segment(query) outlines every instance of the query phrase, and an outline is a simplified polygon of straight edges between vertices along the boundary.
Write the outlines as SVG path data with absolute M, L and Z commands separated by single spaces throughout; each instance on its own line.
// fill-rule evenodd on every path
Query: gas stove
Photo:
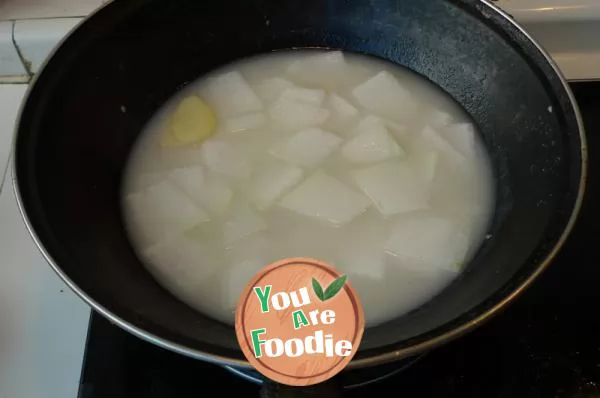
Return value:
M 593 204 L 600 202 L 600 160 L 592 157 L 586 197 L 580 219 L 566 245 L 549 269 L 511 307 L 479 329 L 455 341 L 422 356 L 390 365 L 383 369 L 356 374 L 352 381 L 347 381 L 347 397 L 389 396 L 391 390 L 410 397 L 484 397 L 489 398 L 514 397 L 600 397 L 600 318 L 596 306 L 600 299 L 600 267 L 600 254 L 593 244 L 600 239 L 600 209 Z M 156 347 L 122 331 L 97 315 L 93 315 L 88 339 L 81 386 L 81 398 L 136 398 L 187 397 L 212 388 L 234 396 L 259 397 L 258 375 L 246 372 L 240 374 L 227 369 L 193 360 Z M 571 84 L 583 114 L 591 152 L 600 147 L 600 82 L 580 82 Z
M 0 3 L 0 251 L 3 260 L 0 264 L 0 397 L 21 398 L 120 398 L 183 397 L 202 394 L 202 390 L 214 387 L 238 396 L 258 396 L 260 377 L 192 360 L 158 348 L 122 331 L 94 313 L 54 275 L 30 239 L 18 213 L 11 185 L 11 172 L 8 168 L 13 124 L 28 83 L 55 44 L 85 16 L 106 0 L 81 0 L 75 5 L 69 0 L 5 0 Z M 592 154 L 586 198 L 579 221 L 566 245 L 552 265 L 518 301 L 487 324 L 462 338 L 424 355 L 368 372 L 354 373 L 345 379 L 348 397 L 388 395 L 391 387 L 409 396 L 475 397 L 600 397 L 600 345 L 596 342 L 600 331 L 600 317 L 594 310 L 600 294 L 596 286 L 600 280 L 599 259 L 592 245 L 600 235 L 599 212 L 591 204 L 600 199 L 600 163 L 594 159 L 594 148 L 600 147 L 600 81 L 600 51 L 600 0 L 497 0 L 497 4 L 519 21 L 551 54 L 571 84 L 582 111 Z

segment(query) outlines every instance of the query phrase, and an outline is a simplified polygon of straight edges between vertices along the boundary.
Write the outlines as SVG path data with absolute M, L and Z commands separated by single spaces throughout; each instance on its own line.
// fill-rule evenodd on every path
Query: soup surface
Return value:
M 261 268 L 277 260 L 290 257 L 310 257 L 331 263 L 347 275 L 363 303 L 367 326 L 383 323 L 418 307 L 436 295 L 459 274 L 483 240 L 493 207 L 492 173 L 485 149 L 467 115 L 447 96 L 428 81 L 396 65 L 371 57 L 334 51 L 296 50 L 265 55 L 238 61 L 192 83 L 174 96 L 150 121 L 138 139 L 126 169 L 122 194 L 125 221 L 133 246 L 155 279 L 173 294 L 192 307 L 223 322 L 233 323 L 236 304 L 244 286 Z

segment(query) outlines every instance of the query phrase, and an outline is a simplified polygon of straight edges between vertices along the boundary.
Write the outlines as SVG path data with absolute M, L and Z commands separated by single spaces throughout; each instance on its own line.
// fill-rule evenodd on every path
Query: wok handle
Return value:
M 262 384 L 260 392 L 260 398 L 342 398 L 343 387 L 337 383 L 334 378 L 322 383 L 310 386 L 298 387 L 289 386 L 277 383 L 266 379 Z

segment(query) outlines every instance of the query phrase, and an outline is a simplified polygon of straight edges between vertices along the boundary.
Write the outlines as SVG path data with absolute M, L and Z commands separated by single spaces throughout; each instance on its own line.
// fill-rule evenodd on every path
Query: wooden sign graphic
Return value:
M 327 264 L 314 259 L 292 258 L 280 261 L 264 268 L 251 280 L 242 294 L 236 312 L 236 332 L 239 343 L 246 357 L 256 370 L 271 380 L 287 385 L 302 386 L 317 384 L 331 378 L 346 367 L 357 351 L 364 332 L 364 316 L 361 304 L 347 277 Z

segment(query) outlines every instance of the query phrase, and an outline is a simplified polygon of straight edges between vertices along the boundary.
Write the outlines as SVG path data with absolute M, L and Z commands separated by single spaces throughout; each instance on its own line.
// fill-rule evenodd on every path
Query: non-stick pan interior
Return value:
M 562 82 L 540 52 L 517 28 L 486 5 L 474 0 L 321 0 L 287 1 L 276 0 L 166 1 L 130 0 L 111 3 L 77 29 L 62 45 L 38 77 L 24 107 L 17 136 L 15 165 L 21 202 L 37 237 L 57 267 L 84 295 L 128 325 L 146 332 L 158 342 L 197 356 L 207 354 L 242 359 L 233 330 L 195 312 L 162 289 L 144 269 L 134 254 L 124 229 L 119 204 L 121 176 L 130 151 L 143 126 L 155 112 L 175 91 L 207 72 L 236 59 L 274 50 L 301 47 L 326 47 L 368 54 L 403 65 L 430 79 L 457 100 L 477 123 L 493 160 L 497 181 L 497 208 L 490 235 L 466 272 L 439 296 L 412 314 L 366 332 L 357 360 L 433 339 L 474 319 L 505 298 L 533 274 L 552 251 L 563 232 L 575 206 L 581 175 L 581 143 L 576 116 Z

